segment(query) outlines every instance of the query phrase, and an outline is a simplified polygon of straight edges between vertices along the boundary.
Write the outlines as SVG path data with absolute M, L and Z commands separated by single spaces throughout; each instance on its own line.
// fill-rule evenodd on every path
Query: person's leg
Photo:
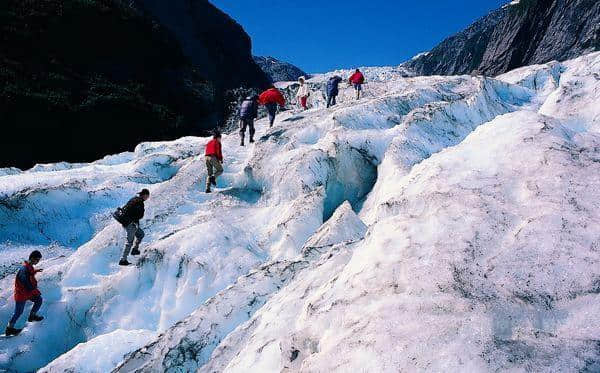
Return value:
M 34 304 L 31 310 L 31 314 L 37 314 L 37 313 L 41 307 L 43 302 L 43 300 L 41 296 L 35 296 L 30 299 Z
M 132 222 L 125 228 L 126 232 L 126 242 L 124 247 L 123 254 L 121 259 L 122 261 L 126 261 L 133 245 L 136 229 L 137 231 L 137 226 L 136 224 Z
M 211 183 L 211 179 L 214 175 L 212 160 L 213 157 L 209 156 L 206 156 L 205 159 L 207 170 L 206 189 L 208 192 L 210 189 Z
M 242 118 L 240 121 L 240 130 L 241 146 L 244 146 L 245 133 L 247 124 L 247 120 Z
M 308 97 L 301 97 L 301 104 L 303 109 L 306 110 L 307 108 L 307 103 Z
M 34 303 L 34 304 L 30 312 L 28 319 L 29 322 L 37 322 L 41 321 L 45 318 L 37 315 L 37 311 L 39 310 L 41 306 L 43 301 L 41 296 L 35 296 L 29 299 Z
M 329 96 L 328 94 L 327 99 L 326 107 L 329 108 L 331 105 L 332 96 L 330 94 Z
M 15 308 L 14 313 L 8 324 L 9 327 L 14 328 L 15 325 L 19 318 L 22 314 L 24 310 L 25 304 L 27 302 L 16 302 L 15 304 Z
M 277 109 L 276 104 L 267 104 L 267 109 L 269 118 L 270 126 L 271 127 L 272 127 L 275 121 L 276 115 L 276 111 Z
M 217 178 L 224 172 L 223 167 L 221 163 L 216 157 L 213 157 L 213 167 L 215 170 L 214 177 Z
M 139 247 L 145 235 L 144 231 L 138 226 L 135 232 L 135 243 L 133 247 L 133 252 L 135 252 L 139 253 Z
M 249 134 L 250 140 L 249 138 L 250 143 L 253 143 L 254 141 L 255 128 L 254 125 L 254 119 L 250 118 L 248 122 L 249 130 Z

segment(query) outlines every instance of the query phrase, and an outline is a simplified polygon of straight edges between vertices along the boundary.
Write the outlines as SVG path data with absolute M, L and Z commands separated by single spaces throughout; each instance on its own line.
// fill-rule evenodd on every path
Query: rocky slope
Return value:
M 229 89 L 243 87 L 247 88 L 254 87 L 264 89 L 269 79 L 254 61 L 251 54 L 251 39 L 241 26 L 234 20 L 213 5 L 207 0 L 135 0 L 135 5 L 154 17 L 172 33 L 181 46 L 183 53 L 202 75 L 210 79 L 216 87 L 219 94 Z
M 445 40 L 429 52 L 421 55 L 404 65 L 422 75 L 445 75 L 466 74 L 474 72 L 492 76 L 503 73 L 518 67 L 557 60 L 561 61 L 579 56 L 600 49 L 600 2 L 593 0 L 516 0 L 482 18 L 463 31 Z
M 72 161 L 89 161 L 105 155 L 132 149 L 132 144 L 150 140 L 171 139 L 188 134 L 199 134 L 217 125 L 226 115 L 226 90 L 240 85 L 261 86 L 269 81 L 250 58 L 250 40 L 239 25 L 205 1 L 183 2 L 168 2 L 170 8 L 153 7 L 159 2 L 110 0 L 21 1 L 7 0 L 0 5 L 2 31 L 0 49 L 0 116 L 5 131 L 0 142 L 0 166 L 30 167 L 36 163 L 61 160 Z M 171 26 L 176 20 L 195 27 L 179 29 Z
M 57 164 L 37 167 L 29 171 L 0 170 L 0 239 L 12 247 L 12 259 L 36 246 L 47 255 L 39 279 L 45 299 L 43 324 L 29 325 L 18 338 L 0 340 L 0 368 L 11 371 L 86 372 L 115 370 L 122 372 L 356 371 L 381 372 L 414 371 L 596 371 L 600 366 L 597 345 L 600 329 L 594 321 L 598 311 L 600 178 L 598 132 L 600 128 L 599 94 L 600 52 L 570 61 L 522 68 L 494 79 L 470 76 L 405 78 L 392 67 L 366 71 L 368 83 L 361 102 L 352 101 L 352 89 L 343 87 L 338 106 L 325 110 L 320 103 L 310 110 L 283 112 L 273 129 L 260 119 L 256 144 L 240 149 L 237 134 L 224 136 L 225 171 L 214 194 L 201 193 L 206 173 L 201 154 L 206 139 L 188 137 L 172 142 L 141 143 L 133 153 L 118 154 L 89 164 Z M 109 217 L 110 212 L 143 186 L 152 189 L 143 226 L 148 234 L 134 268 L 119 268 L 116 263 L 124 240 L 122 228 Z M 12 311 L 12 276 L 0 280 L 0 319 L 6 320 Z M 57 244 L 65 249 L 53 253 L 45 248 Z M 316 88 L 326 75 L 311 79 Z
M 296 81 L 300 76 L 308 77 L 310 76 L 297 67 L 289 63 L 278 60 L 272 57 L 267 57 L 255 56 L 254 60 L 260 67 L 270 78 L 274 82 L 283 82 Z

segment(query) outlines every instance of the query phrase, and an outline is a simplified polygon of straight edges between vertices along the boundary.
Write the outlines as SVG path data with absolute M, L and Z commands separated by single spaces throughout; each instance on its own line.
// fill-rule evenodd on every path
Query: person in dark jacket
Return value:
M 42 316 L 36 315 L 41 306 L 43 301 L 39 290 L 37 286 L 37 281 L 34 274 L 43 271 L 40 269 L 35 269 L 33 266 L 38 264 L 42 257 L 41 253 L 35 249 L 29 256 L 29 260 L 24 262 L 23 266 L 18 270 L 15 280 L 15 289 L 14 293 L 15 305 L 15 310 L 13 315 L 6 328 L 5 333 L 8 336 L 18 335 L 23 330 L 14 328 L 16 323 L 22 314 L 24 310 L 26 302 L 30 301 L 34 303 L 28 318 L 28 322 L 38 322 L 44 319 Z
M 244 147 L 245 134 L 246 128 L 249 127 L 249 142 L 252 143 L 254 142 L 254 136 L 255 132 L 254 121 L 258 116 L 258 95 L 254 95 L 246 98 L 242 103 L 240 107 L 239 113 L 240 119 L 240 133 L 241 141 L 240 145 Z
M 213 139 L 207 143 L 205 151 L 205 159 L 207 170 L 206 193 L 211 193 L 211 185 L 215 186 L 217 185 L 216 180 L 224 171 L 222 166 L 223 160 L 222 148 L 221 139 L 221 134 L 217 131 L 213 134 Z
M 326 88 L 327 90 L 327 109 L 331 106 L 336 105 L 336 98 L 339 93 L 339 85 L 343 80 L 344 79 L 339 76 L 336 75 L 328 79 Z
M 271 86 L 269 89 L 260 94 L 259 99 L 259 103 L 265 106 L 267 110 L 269 118 L 270 127 L 273 127 L 275 120 L 277 112 L 277 105 L 279 105 L 282 109 L 285 105 L 285 99 L 281 92 L 274 86 Z
M 122 257 L 118 264 L 122 266 L 127 266 L 131 264 L 128 260 L 128 254 L 135 255 L 140 255 L 139 246 L 145 234 L 143 230 L 140 227 L 139 221 L 143 218 L 145 211 L 144 202 L 148 200 L 150 196 L 150 193 L 148 189 L 143 189 L 138 195 L 129 200 L 127 204 L 123 208 L 123 212 L 125 217 L 125 221 L 122 225 L 124 226 L 127 235 Z

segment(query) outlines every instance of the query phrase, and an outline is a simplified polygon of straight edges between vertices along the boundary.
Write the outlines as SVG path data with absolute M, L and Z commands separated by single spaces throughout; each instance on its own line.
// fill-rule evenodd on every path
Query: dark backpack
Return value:
M 129 225 L 131 223 L 130 219 L 127 214 L 125 209 L 120 207 L 116 209 L 116 210 L 112 215 L 115 220 L 125 227 Z

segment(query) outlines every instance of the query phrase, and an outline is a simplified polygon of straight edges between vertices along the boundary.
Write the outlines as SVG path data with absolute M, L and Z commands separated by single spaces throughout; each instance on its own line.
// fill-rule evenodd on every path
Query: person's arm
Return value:
M 223 162 L 222 147 L 220 142 L 217 142 L 217 156 L 219 160 L 221 163 Z
M 30 274 L 26 267 L 22 267 L 17 273 L 17 277 L 19 281 L 28 291 L 32 291 L 36 289 L 36 287 L 34 286 L 30 276 L 33 276 L 33 274 Z
M 258 118 L 258 102 L 255 101 L 253 105 L 253 115 L 255 119 Z

